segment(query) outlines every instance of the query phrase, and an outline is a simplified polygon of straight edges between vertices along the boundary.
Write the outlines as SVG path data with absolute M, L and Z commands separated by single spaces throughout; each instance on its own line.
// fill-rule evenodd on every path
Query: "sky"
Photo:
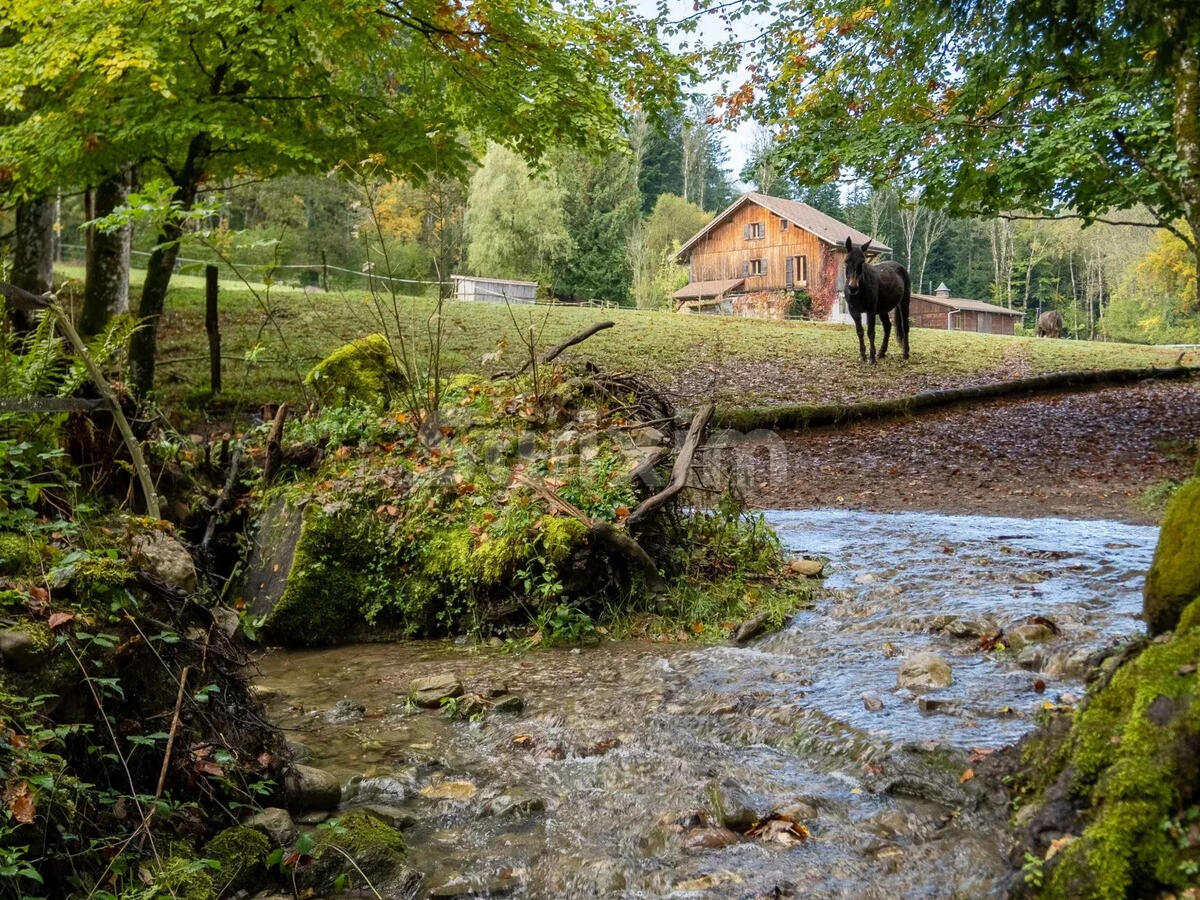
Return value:
M 729 169 L 737 188 L 743 187 L 738 176 L 748 158 L 756 127 L 753 121 L 742 121 L 733 129 L 722 133 L 729 152 Z M 724 27 L 715 15 L 708 15 L 701 18 L 697 30 L 686 37 L 687 41 L 714 44 L 726 38 Z M 679 19 L 694 13 L 693 0 L 668 0 L 671 19 Z M 638 9 L 644 16 L 653 17 L 657 14 L 657 0 L 637 0 Z M 696 86 L 695 90 L 712 95 L 721 89 L 720 81 L 710 81 Z M 743 69 L 739 69 L 736 78 L 740 80 L 749 74 Z

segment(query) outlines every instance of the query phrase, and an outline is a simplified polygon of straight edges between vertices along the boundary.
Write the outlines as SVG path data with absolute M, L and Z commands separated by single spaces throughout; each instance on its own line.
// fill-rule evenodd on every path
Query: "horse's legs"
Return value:
M 880 317 L 883 327 L 884 335 L 882 345 L 878 355 L 880 359 L 884 358 L 888 348 L 891 329 L 891 322 L 888 312 L 881 312 Z
M 860 359 L 865 362 L 867 358 L 866 349 L 864 342 L 864 330 L 862 320 L 862 312 L 853 313 L 854 322 L 857 332 L 858 340 L 860 351 Z
M 876 361 L 876 311 L 872 309 L 867 311 L 868 323 L 867 327 L 870 346 L 870 361 L 873 365 Z

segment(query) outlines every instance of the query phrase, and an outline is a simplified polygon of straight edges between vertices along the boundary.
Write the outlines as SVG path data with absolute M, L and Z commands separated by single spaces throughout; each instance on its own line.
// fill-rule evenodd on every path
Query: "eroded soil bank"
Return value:
M 1166 480 L 1182 480 L 1190 474 L 1196 458 L 1195 436 L 1200 433 L 1200 384 L 1188 382 L 1146 382 L 1135 385 L 996 401 L 912 417 L 797 433 L 752 435 L 733 455 L 747 497 L 759 508 L 847 508 L 879 511 L 920 510 L 1030 517 L 1102 518 L 1146 524 L 1156 521 L 1160 510 L 1143 492 Z

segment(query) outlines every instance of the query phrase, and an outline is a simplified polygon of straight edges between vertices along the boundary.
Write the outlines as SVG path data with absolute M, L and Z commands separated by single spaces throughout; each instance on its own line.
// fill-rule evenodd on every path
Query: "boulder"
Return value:
M 789 574 L 806 577 L 815 577 L 820 575 L 823 571 L 823 565 L 822 561 L 803 558 L 794 558 L 788 561 L 787 568 Z
M 337 349 L 311 369 L 304 381 L 314 388 L 324 404 L 333 405 L 354 400 L 373 406 L 386 406 L 405 383 L 405 375 L 397 363 L 388 340 L 383 334 L 375 333 L 350 342 Z
M 686 832 L 683 842 L 685 849 L 693 852 L 697 851 L 723 848 L 738 842 L 738 836 L 732 831 L 726 828 L 710 827 L 699 827 Z
M 745 832 L 754 826 L 763 816 L 766 810 L 758 804 L 752 796 L 733 779 L 725 778 L 711 781 L 707 788 L 708 797 L 713 810 L 715 820 L 722 826 L 737 832 Z
M 667 436 L 660 430 L 651 426 L 644 426 L 630 431 L 630 436 L 637 447 L 654 447 L 666 445 L 669 442 Z
M 341 785 L 338 779 L 324 770 L 304 765 L 293 765 L 286 773 L 283 780 L 284 795 L 290 809 L 295 811 L 326 810 L 336 809 L 341 801 Z
M 1177 491 L 1165 510 L 1161 525 L 1160 536 L 1151 567 L 1145 581 L 1143 601 L 1143 617 L 1151 635 L 1157 635 L 1174 629 L 1184 608 L 1200 596 L 1200 477 L 1194 477 Z
M 525 702 L 521 697 L 515 695 L 507 694 L 499 697 L 494 700 L 491 708 L 494 713 L 509 713 L 514 714 L 519 713 L 524 710 Z
M 151 531 L 133 536 L 131 544 L 131 551 L 134 562 L 143 567 L 152 577 L 189 593 L 195 590 L 198 582 L 196 569 L 190 554 L 184 546 L 172 536 L 163 531 Z
M 42 661 L 49 642 L 40 640 L 38 635 L 25 628 L 15 627 L 0 631 L 0 659 L 6 667 L 19 672 L 30 672 L 39 667 Z
M 255 829 L 265 834 L 273 847 L 288 847 L 297 839 L 299 832 L 290 814 L 285 809 L 277 807 L 268 807 L 253 815 L 244 822 L 245 826 Z
M 463 693 L 464 687 L 458 676 L 452 673 L 444 673 L 415 679 L 410 682 L 409 693 L 409 699 L 418 706 L 425 708 L 438 708 L 443 699 L 460 697 Z
M 904 659 L 899 668 L 897 678 L 897 687 L 915 690 L 938 689 L 950 686 L 953 682 L 950 665 L 941 655 L 930 652 L 921 652 Z

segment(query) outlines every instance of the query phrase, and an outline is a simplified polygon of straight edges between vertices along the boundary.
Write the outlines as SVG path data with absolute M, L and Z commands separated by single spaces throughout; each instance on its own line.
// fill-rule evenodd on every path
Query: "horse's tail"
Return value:
M 910 333 L 910 321 L 911 279 L 907 268 L 900 267 L 904 284 L 904 291 L 897 308 L 897 317 L 902 323 L 902 335 L 904 355 L 906 359 L 909 353 Z

